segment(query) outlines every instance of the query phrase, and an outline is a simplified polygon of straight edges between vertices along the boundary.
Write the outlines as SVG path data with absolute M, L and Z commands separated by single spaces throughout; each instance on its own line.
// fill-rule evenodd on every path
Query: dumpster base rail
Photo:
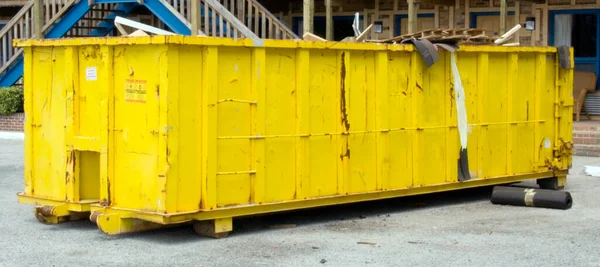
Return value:
M 47 224 L 57 224 L 71 221 L 86 220 L 89 216 L 92 204 L 98 203 L 98 200 L 85 200 L 77 202 L 67 202 L 48 199 L 26 195 L 25 193 L 18 193 L 18 203 L 35 205 L 34 214 L 36 218 L 40 223 Z
M 547 181 L 554 181 L 559 185 L 558 190 L 566 185 L 568 170 L 560 170 L 555 172 L 549 172 L 493 178 L 475 179 L 464 182 L 459 182 L 375 192 L 336 196 L 267 204 L 230 207 L 207 211 L 201 210 L 184 213 L 171 213 L 167 214 L 156 212 L 148 212 L 112 207 L 106 207 L 96 204 L 91 206 L 91 213 L 90 220 L 96 224 L 100 230 L 109 235 L 117 235 L 152 230 L 190 222 L 194 222 L 194 230 L 200 235 L 215 238 L 222 238 L 232 231 L 232 218 L 236 217 L 310 208 L 392 198 L 433 193 L 501 184 L 509 184 L 528 180 Z

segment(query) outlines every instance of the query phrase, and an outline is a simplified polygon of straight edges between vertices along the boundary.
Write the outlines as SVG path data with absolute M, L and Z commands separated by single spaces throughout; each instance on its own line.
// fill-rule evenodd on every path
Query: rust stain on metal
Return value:
M 48 217 L 48 216 L 52 216 L 54 206 L 44 206 L 39 209 L 41 215 Z
M 350 147 L 349 149 L 347 142 L 346 145 L 346 150 L 344 154 L 340 155 L 340 157 L 343 161 L 344 158 L 350 158 Z
M 110 187 L 110 180 L 107 176 L 107 199 L 103 199 L 100 204 L 102 206 L 110 206 L 111 202 L 110 203 L 111 195 L 111 191 L 112 191 Z
M 342 52 L 341 57 L 340 81 L 341 89 L 341 95 L 340 99 L 341 99 L 340 107 L 342 115 L 342 123 L 347 131 L 351 130 L 350 129 L 350 124 L 348 120 L 348 116 L 346 108 L 346 100 L 345 79 L 346 75 L 345 56 L 345 52 Z

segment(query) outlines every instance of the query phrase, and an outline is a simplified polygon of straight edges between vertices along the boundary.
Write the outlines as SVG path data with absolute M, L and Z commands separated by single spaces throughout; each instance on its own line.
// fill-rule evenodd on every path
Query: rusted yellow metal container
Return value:
M 38 204 L 37 214 L 43 221 L 58 222 L 79 212 L 92 211 L 91 219 L 106 233 L 113 234 L 144 230 L 170 224 L 193 221 L 199 234 L 222 236 L 232 230 L 231 220 L 238 216 L 427 193 L 536 179 L 545 187 L 563 187 L 571 163 L 572 97 L 573 70 L 560 68 L 557 49 L 549 47 L 512 47 L 464 46 L 456 52 L 457 64 L 464 90 L 464 107 L 457 103 L 450 52 L 440 51 L 441 59 L 428 69 L 417 51 L 411 45 L 396 45 L 265 40 L 261 41 L 171 36 L 161 37 L 42 40 L 16 42 L 25 49 L 26 140 L 25 191 L 18 196 L 21 202 Z M 467 146 L 461 146 L 457 111 L 465 110 Z

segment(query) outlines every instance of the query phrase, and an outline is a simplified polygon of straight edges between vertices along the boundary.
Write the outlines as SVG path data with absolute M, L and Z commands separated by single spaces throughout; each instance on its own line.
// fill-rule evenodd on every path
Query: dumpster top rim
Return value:
M 155 36 L 133 37 L 97 37 L 75 38 L 47 39 L 36 40 L 32 39 L 20 39 L 12 41 L 15 47 L 47 47 L 103 45 L 106 46 L 129 45 L 158 45 L 162 44 L 185 45 L 222 46 L 245 47 L 291 48 L 327 49 L 342 50 L 379 50 L 402 51 L 415 51 L 414 45 L 403 44 L 365 43 L 339 42 L 315 42 L 299 40 L 263 40 L 223 38 L 212 37 L 173 35 L 175 36 Z M 557 47 L 545 47 L 523 46 L 516 47 L 504 46 L 486 46 L 479 45 L 475 46 L 460 46 L 457 52 L 528 52 L 557 53 Z

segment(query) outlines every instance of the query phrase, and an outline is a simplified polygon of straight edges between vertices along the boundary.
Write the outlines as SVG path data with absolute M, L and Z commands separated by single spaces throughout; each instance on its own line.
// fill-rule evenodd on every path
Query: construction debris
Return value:
M 356 42 L 362 42 L 367 36 L 372 29 L 373 28 L 373 24 L 369 25 L 356 39 Z
M 520 29 L 521 29 L 521 25 L 520 26 L 520 23 L 504 34 L 498 39 L 493 42 L 497 45 L 499 45 L 503 44 L 507 41 Z
M 514 38 L 514 34 L 521 30 L 521 25 L 517 25 L 501 36 L 491 36 L 488 31 L 484 29 L 474 28 L 448 29 L 434 29 L 426 30 L 415 33 L 398 36 L 393 38 L 378 40 L 366 40 L 375 25 L 371 24 L 363 31 L 358 34 L 359 29 L 353 24 L 356 36 L 350 36 L 345 38 L 340 42 L 361 42 L 384 43 L 404 43 L 413 40 L 423 41 L 425 40 L 431 43 L 441 43 L 453 45 L 491 45 L 514 46 L 520 46 L 519 42 L 506 43 L 510 40 Z M 311 33 L 305 33 L 302 38 L 306 41 L 313 41 L 326 42 L 327 40 Z
M 147 33 L 142 30 L 137 30 L 127 36 L 135 37 L 146 36 L 150 36 Z
M 326 42 L 327 40 L 316 35 L 308 32 L 307 32 L 303 35 L 303 39 L 306 41 L 313 41 L 322 42 Z
M 372 42 L 385 43 L 399 43 L 409 39 L 427 40 L 433 43 L 444 43 L 460 45 L 492 45 L 497 38 L 497 37 L 488 36 L 485 29 L 469 28 L 465 28 L 463 29 L 449 29 L 445 30 L 439 29 L 421 31 L 416 33 L 403 35 L 388 39 L 372 41 Z

